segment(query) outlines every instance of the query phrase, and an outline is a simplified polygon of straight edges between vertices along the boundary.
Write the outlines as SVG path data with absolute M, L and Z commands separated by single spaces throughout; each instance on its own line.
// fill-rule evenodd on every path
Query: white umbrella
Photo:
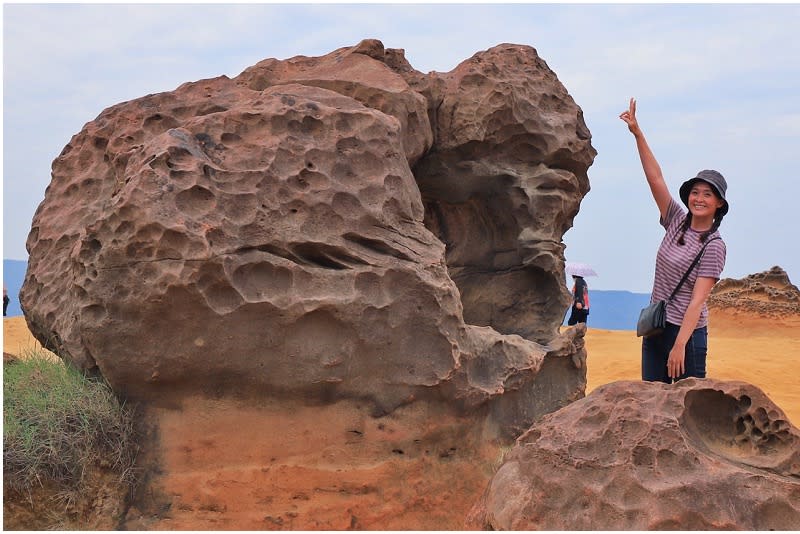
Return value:
M 585 263 L 573 262 L 566 262 L 565 269 L 566 274 L 569 275 L 585 277 L 590 276 L 598 276 L 597 274 L 591 266 Z

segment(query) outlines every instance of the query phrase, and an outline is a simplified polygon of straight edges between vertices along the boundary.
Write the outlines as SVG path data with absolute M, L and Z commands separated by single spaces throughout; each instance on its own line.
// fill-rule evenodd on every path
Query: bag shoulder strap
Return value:
M 721 237 L 715 237 L 708 240 L 703 246 L 683 276 L 681 280 L 670 296 L 666 301 L 671 301 L 678 291 L 682 286 L 688 277 L 690 273 L 698 263 L 705 249 L 709 243 L 715 240 L 719 240 Z

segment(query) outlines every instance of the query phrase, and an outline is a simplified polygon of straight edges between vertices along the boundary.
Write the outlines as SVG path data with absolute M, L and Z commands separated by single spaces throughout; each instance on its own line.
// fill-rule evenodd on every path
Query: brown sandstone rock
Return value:
M 543 418 L 519 439 L 495 475 L 482 502 L 472 514 L 478 526 L 506 530 L 645 530 L 658 529 L 681 530 L 738 529 L 748 530 L 797 529 L 800 524 L 800 431 L 789 423 L 783 412 L 756 387 L 741 382 L 689 379 L 673 385 L 638 382 L 617 382 L 598 388 L 587 397 Z
M 381 41 L 370 39 L 350 48 L 342 48 L 321 57 L 298 56 L 287 60 L 266 59 L 243 71 L 235 80 L 237 84 L 259 92 L 271 86 L 294 83 L 325 88 L 354 99 L 366 106 L 380 111 L 400 121 L 403 148 L 409 165 L 413 165 L 431 147 L 433 136 L 427 113 L 427 101 L 422 95 L 411 89 L 405 79 L 386 64 L 386 52 Z
M 708 300 L 708 306 L 710 310 L 716 310 L 735 314 L 739 313 L 752 314 L 762 317 L 769 318 L 800 317 L 800 290 L 792 284 L 786 272 L 778 266 L 773 266 L 770 270 L 748 276 L 739 280 L 728 278 L 719 281 L 715 286 Z
M 503 333 L 515 333 L 542 343 L 549 341 L 563 320 L 563 311 L 570 300 L 559 273 L 563 272 L 563 235 L 571 226 L 581 201 L 589 190 L 587 171 L 596 154 L 580 109 L 534 49 L 523 45 L 503 44 L 475 55 L 446 74 L 433 73 L 427 87 L 423 88 L 434 108 L 435 147 L 413 168 L 426 206 L 426 223 L 445 244 L 448 268 L 461 293 L 465 319 L 469 324 L 488 325 Z
M 329 402 L 340 398 L 369 399 L 377 415 L 418 399 L 440 399 L 456 408 L 487 416 L 500 435 L 515 435 L 539 416 L 582 396 L 585 383 L 583 329 L 556 334 L 569 297 L 563 284 L 563 236 L 589 187 L 585 173 L 595 154 L 579 109 L 533 48 L 506 44 L 476 55 L 448 74 L 422 75 L 411 68 L 399 50 L 386 50 L 375 40 L 320 57 L 262 61 L 233 79 L 222 77 L 184 84 L 172 92 L 150 95 L 108 108 L 76 134 L 53 164 L 53 179 L 34 218 L 28 241 L 28 270 L 20 298 L 30 329 L 41 342 L 81 368 L 99 371 L 120 394 L 157 403 L 175 395 L 276 395 Z

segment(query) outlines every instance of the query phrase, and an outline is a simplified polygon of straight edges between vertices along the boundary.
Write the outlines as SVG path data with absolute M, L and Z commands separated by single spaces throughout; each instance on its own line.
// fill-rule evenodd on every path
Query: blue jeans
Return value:
M 673 379 L 668 376 L 667 365 L 668 358 L 680 328 L 677 324 L 667 323 L 664 331 L 659 335 L 643 338 L 642 347 L 642 381 L 660 381 L 666 383 L 672 383 Z M 684 373 L 674 381 L 690 377 L 706 378 L 707 334 L 707 327 L 703 326 L 694 330 L 686 345 L 684 365 L 685 369 Z

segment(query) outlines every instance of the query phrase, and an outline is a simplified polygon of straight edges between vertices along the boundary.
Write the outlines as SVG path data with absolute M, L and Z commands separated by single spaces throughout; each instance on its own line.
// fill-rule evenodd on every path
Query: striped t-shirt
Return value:
M 677 243 L 686 214 L 685 209 L 672 198 L 665 217 L 659 221 L 667 231 L 657 253 L 653 288 L 651 302 L 667 299 L 678 284 L 686 271 L 704 244 L 699 241 L 702 233 L 689 228 L 684 235 L 685 244 L 681 246 Z M 719 280 L 726 258 L 726 247 L 722 239 L 716 239 L 708 244 L 701 258 L 675 296 L 667 305 L 666 313 L 667 321 L 680 326 L 690 301 L 694 286 L 698 276 L 713 278 Z M 696 328 L 707 326 L 708 311 L 704 303 Z M 716 231 L 707 237 L 706 241 L 721 235 Z

